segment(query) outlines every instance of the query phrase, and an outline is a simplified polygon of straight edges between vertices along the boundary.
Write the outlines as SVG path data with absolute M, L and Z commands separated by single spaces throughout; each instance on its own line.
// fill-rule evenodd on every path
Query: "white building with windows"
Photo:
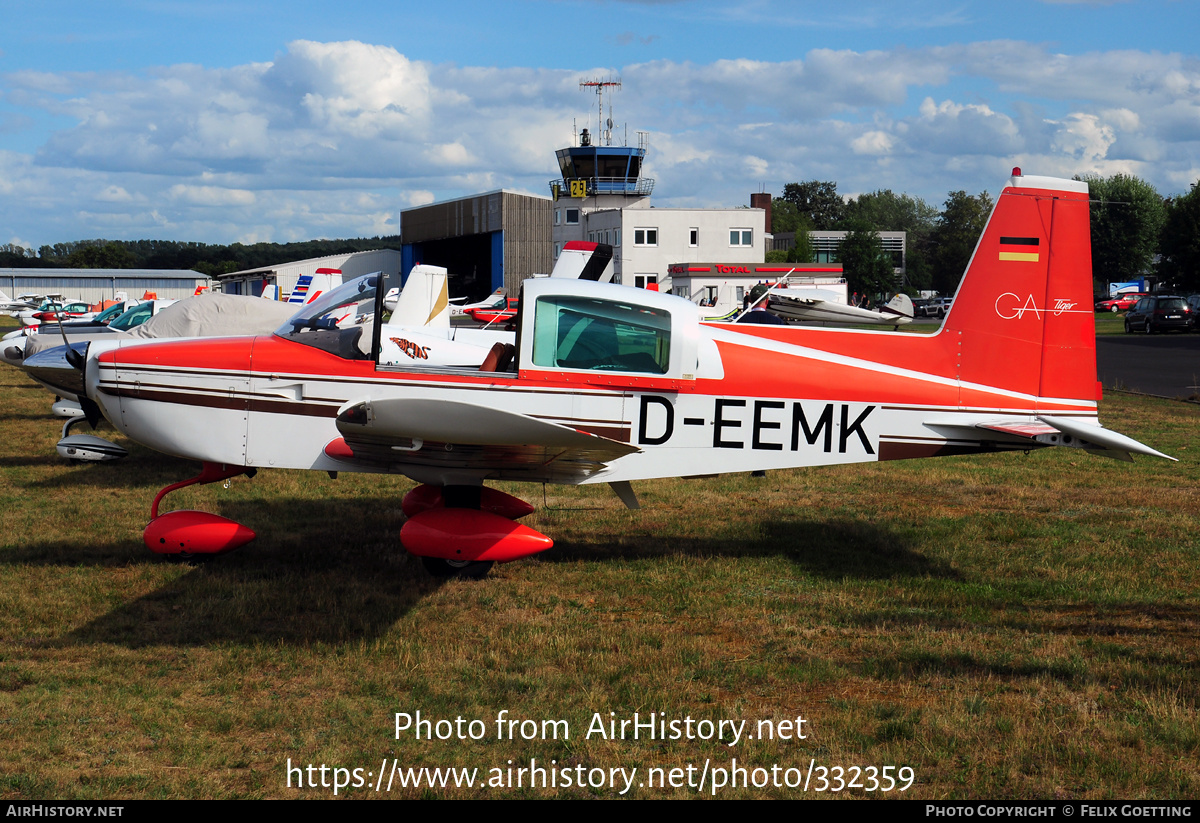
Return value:
M 656 283 L 662 292 L 670 289 L 670 264 L 716 260 L 731 263 L 762 263 L 765 255 L 765 211 L 761 209 L 684 209 L 651 207 L 646 197 L 620 207 L 589 209 L 586 202 L 566 200 L 555 204 L 554 255 L 556 260 L 565 243 L 572 240 L 606 243 L 614 247 L 614 281 L 640 287 Z
M 600 142 L 594 143 L 588 129 L 582 129 L 576 145 L 555 152 L 562 177 L 549 182 L 553 201 L 553 255 L 555 262 L 567 241 L 605 242 L 614 248 L 614 281 L 643 288 L 655 283 L 662 292 L 670 290 L 670 264 L 717 260 L 730 263 L 763 263 L 766 249 L 766 211 L 760 208 L 698 209 L 654 208 L 650 202 L 655 180 L 641 176 L 646 149 L 643 133 L 637 146 L 613 146 L 610 132 L 602 132 Z

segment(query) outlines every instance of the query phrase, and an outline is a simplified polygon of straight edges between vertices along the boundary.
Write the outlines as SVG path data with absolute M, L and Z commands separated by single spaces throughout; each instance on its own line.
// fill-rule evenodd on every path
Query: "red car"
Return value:
M 1139 293 L 1127 293 L 1119 295 L 1117 297 L 1099 301 L 1094 304 L 1095 311 L 1109 311 L 1111 312 L 1126 311 L 1132 307 L 1139 299 L 1149 296 L 1147 293 Z

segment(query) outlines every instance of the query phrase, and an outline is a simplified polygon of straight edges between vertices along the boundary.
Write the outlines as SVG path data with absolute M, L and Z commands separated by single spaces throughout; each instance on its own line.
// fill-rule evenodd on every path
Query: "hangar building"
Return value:
M 92 303 L 113 299 L 117 292 L 125 292 L 129 298 L 139 298 L 149 291 L 161 299 L 179 299 L 193 295 L 198 286 L 208 286 L 210 281 L 207 276 L 193 270 L 0 268 L 0 289 L 14 298 L 21 294 L 60 294 L 67 300 L 79 299 Z
M 390 249 L 384 249 L 321 257 L 217 275 L 216 279 L 224 293 L 260 296 L 266 286 L 277 286 L 282 299 L 286 299 L 302 275 L 311 275 L 321 268 L 341 270 L 344 281 L 366 274 L 383 271 L 389 284 L 399 285 L 400 252 Z
M 450 272 L 450 291 L 453 296 L 468 296 L 472 301 L 481 299 L 502 286 L 510 295 L 517 295 L 521 281 L 535 274 L 549 273 L 553 265 L 551 238 L 552 203 L 549 198 L 502 190 L 489 192 L 402 210 L 400 216 L 402 247 L 402 273 L 405 278 L 415 264 L 445 266 Z

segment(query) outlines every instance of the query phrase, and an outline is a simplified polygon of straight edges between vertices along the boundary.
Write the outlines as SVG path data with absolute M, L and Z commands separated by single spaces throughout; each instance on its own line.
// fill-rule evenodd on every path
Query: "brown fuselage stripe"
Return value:
M 100 390 L 106 395 L 182 405 L 189 405 L 230 410 L 331 418 L 336 418 L 338 405 L 325 405 L 314 402 L 292 401 L 281 399 L 266 399 L 253 396 L 232 397 L 225 395 L 160 391 L 144 388 L 100 386 Z M 622 442 L 629 442 L 631 429 L 628 425 L 607 426 L 552 420 L 582 431 Z

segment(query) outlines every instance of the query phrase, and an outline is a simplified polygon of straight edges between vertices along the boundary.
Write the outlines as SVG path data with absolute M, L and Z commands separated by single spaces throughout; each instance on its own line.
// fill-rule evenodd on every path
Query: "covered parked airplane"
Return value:
M 1129 461 L 1132 453 L 1167 456 L 1101 425 L 1098 419 L 1087 183 L 1023 175 L 1015 169 L 994 208 L 944 325 L 935 335 L 904 335 L 875 331 L 700 323 L 695 304 L 675 296 L 581 280 L 542 279 L 525 281 L 514 347 L 498 341 L 487 358 L 472 369 L 385 362 L 383 342 L 394 334 L 390 326 L 343 319 L 382 316 L 380 283 L 370 276 L 347 283 L 268 336 L 159 343 L 92 351 L 86 362 L 87 394 L 119 429 L 152 449 L 203 461 L 201 475 L 162 489 L 143 538 L 150 549 L 164 554 L 217 553 L 241 546 L 255 535 L 245 526 L 205 512 L 157 512 L 164 494 L 182 486 L 216 481 L 267 467 L 402 473 L 422 484 L 405 497 L 401 543 L 438 574 L 480 575 L 494 562 L 514 560 L 551 547 L 550 538 L 514 521 L 533 509 L 523 501 L 483 485 L 497 479 L 570 484 L 608 482 L 627 505 L 636 506 L 631 480 L 1063 446 Z
M 877 311 L 851 305 L 831 299 L 819 292 L 794 289 L 772 289 L 768 294 L 769 310 L 782 317 L 800 321 L 819 321 L 846 324 L 876 324 L 897 326 L 913 322 L 913 305 L 907 294 L 899 293 Z

